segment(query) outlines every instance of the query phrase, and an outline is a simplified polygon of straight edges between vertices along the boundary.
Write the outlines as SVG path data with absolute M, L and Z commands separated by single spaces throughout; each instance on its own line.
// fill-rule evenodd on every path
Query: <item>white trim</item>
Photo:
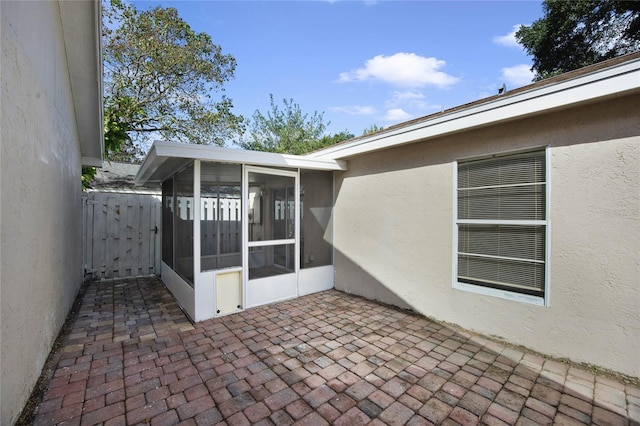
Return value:
M 293 239 L 271 240 L 249 241 L 248 242 L 248 247 L 256 247 L 273 246 L 280 245 L 295 244 L 296 240 L 295 238 Z
M 155 142 L 151 147 L 145 158 L 134 179 L 134 183 L 136 186 L 140 186 L 148 182 L 151 175 L 153 175 L 160 166 L 166 159 L 163 161 L 157 158 L 155 146 Z M 161 183 L 165 180 L 173 176 L 178 170 L 172 170 L 171 172 L 167 172 L 161 179 L 154 180 Z
M 299 192 L 300 186 L 300 169 L 293 170 L 274 169 L 243 164 L 243 179 L 242 186 L 243 200 L 242 225 L 243 232 L 242 245 L 242 260 L 245 271 L 242 275 L 244 307 L 248 308 L 288 299 L 299 296 L 299 273 L 300 269 L 299 254 L 300 226 L 299 222 L 300 202 Z M 246 201 L 249 195 L 249 177 L 250 173 L 280 176 L 294 178 L 294 193 L 295 225 L 294 238 L 273 240 L 249 241 L 248 208 Z M 294 244 L 294 271 L 290 273 L 269 277 L 254 279 L 249 279 L 249 247 L 271 247 L 288 244 Z
M 136 185 L 141 185 L 147 182 L 160 182 L 176 171 L 171 169 L 158 172 L 167 160 L 173 158 L 199 160 L 267 167 L 277 167 L 293 169 L 304 169 L 334 171 L 340 171 L 347 170 L 347 162 L 331 159 L 322 159 L 303 156 L 244 150 L 192 144 L 184 144 L 161 141 L 155 141 L 152 146 L 137 174 L 135 181 Z
M 480 254 L 474 253 L 458 252 L 458 255 L 460 255 L 472 257 L 476 257 L 492 259 L 508 260 L 511 261 L 524 262 L 542 264 L 546 263 L 544 261 L 531 259 L 511 257 L 492 255 Z
M 234 266 L 230 267 L 223 268 L 217 269 L 213 269 L 206 272 L 212 272 L 216 274 L 221 274 L 233 272 L 243 272 L 243 267 L 241 266 Z
M 544 304 L 546 307 L 550 307 L 551 283 L 551 265 L 550 267 L 551 259 L 551 213 L 552 209 L 551 206 L 552 198 L 551 189 L 552 191 L 551 178 L 552 173 L 551 164 L 551 150 L 550 146 L 546 146 L 545 148 L 546 164 L 545 162 L 546 172 L 545 180 L 546 182 L 546 218 L 545 233 L 546 231 L 545 240 L 545 289 Z
M 524 226 L 544 226 L 547 221 L 541 220 L 501 220 L 479 219 L 458 219 L 456 223 L 460 224 L 493 225 L 503 225 L 507 226 L 511 225 Z
M 298 169 L 294 181 L 294 270 L 296 274 L 296 297 L 300 297 L 300 272 L 301 268 L 300 261 L 300 253 L 301 237 L 300 233 L 301 219 L 300 190 L 300 169 Z
M 335 206 L 337 198 L 336 183 L 336 175 L 335 171 L 332 175 L 332 180 L 331 187 L 332 191 L 331 204 L 331 214 L 330 218 L 331 234 L 331 265 L 334 266 L 334 271 L 333 282 L 335 288 L 335 245 L 336 237 L 335 233 L 336 225 Z
M 246 309 L 250 308 L 292 299 L 297 297 L 297 274 L 293 273 L 285 274 L 251 280 L 248 282 L 247 297 L 247 302 Z
M 215 307 L 216 303 L 215 296 L 215 270 L 208 270 L 210 271 L 196 272 L 194 274 L 194 303 L 196 315 L 194 319 L 196 322 L 215 317 Z
M 201 273 L 201 195 L 201 163 L 198 159 L 194 161 L 193 186 L 193 237 L 194 279 L 194 288 L 196 284 L 195 275 Z
M 453 206 L 452 213 L 453 217 L 452 256 L 452 285 L 454 289 L 526 303 L 548 307 L 550 302 L 550 268 L 549 264 L 550 256 L 550 221 L 551 213 L 550 202 L 551 198 L 550 187 L 551 166 L 550 161 L 550 150 L 549 146 L 532 149 L 510 151 L 503 153 L 478 157 L 478 159 L 485 158 L 489 159 L 505 155 L 516 155 L 523 153 L 533 152 L 544 149 L 545 163 L 545 220 L 494 220 L 458 219 L 458 170 L 460 161 L 474 161 L 474 158 L 461 159 L 453 161 Z M 545 226 L 545 260 L 541 261 L 490 255 L 483 255 L 471 253 L 463 253 L 458 251 L 458 242 L 459 228 L 460 224 L 474 224 L 536 226 Z M 523 294 L 513 291 L 504 290 L 465 283 L 458 281 L 458 254 L 482 257 L 529 262 L 538 264 L 545 263 L 544 297 Z
M 242 285 L 242 299 L 243 307 L 248 308 L 248 302 L 247 292 L 248 288 L 249 262 L 248 233 L 249 229 L 248 212 L 249 186 L 248 180 L 249 166 L 242 164 L 241 197 L 242 195 L 241 208 L 241 227 L 242 231 L 241 254 L 241 263 L 243 270 L 241 279 Z
M 250 172 L 264 174 L 281 176 L 288 177 L 294 177 L 298 174 L 297 170 L 290 170 L 276 169 L 258 166 L 248 165 L 250 168 Z
M 496 159 L 496 158 L 508 156 L 525 155 L 529 153 L 543 150 L 547 148 L 547 145 L 542 144 L 533 146 L 523 149 L 519 148 L 515 149 L 509 149 L 495 152 L 491 154 L 476 155 L 458 158 L 457 161 L 468 162 Z
M 458 218 L 458 195 L 457 191 L 458 181 L 458 160 L 454 160 L 452 163 L 453 167 L 453 174 L 452 178 L 453 186 L 453 195 L 452 224 L 453 222 L 452 231 L 452 257 L 451 261 L 452 267 L 452 276 L 451 274 L 452 286 L 455 289 L 459 289 L 458 284 Z
M 544 298 L 540 297 L 522 294 L 514 292 L 469 284 L 456 282 L 455 288 L 463 291 L 510 300 L 541 306 L 545 306 Z
M 469 191 L 487 189 L 492 189 L 511 188 L 518 187 L 516 188 L 535 186 L 540 186 L 546 184 L 543 182 L 532 182 L 534 183 L 518 184 L 493 185 L 475 187 L 461 188 L 458 189 L 464 191 Z
M 327 290 L 334 288 L 334 278 L 335 270 L 333 265 L 318 266 L 320 267 L 304 268 L 299 270 L 298 289 L 298 295 L 301 296 Z
M 530 89 L 504 96 L 490 98 L 486 102 L 442 114 L 436 114 L 431 118 L 427 117 L 422 121 L 402 125 L 365 137 L 332 146 L 308 155 L 317 159 L 344 159 L 361 154 L 445 135 L 474 128 L 483 127 L 505 121 L 550 111 L 558 108 L 562 108 L 608 96 L 619 95 L 625 92 L 636 91 L 640 88 L 640 59 L 634 59 L 567 80 L 540 86 L 540 83 L 532 85 Z
M 192 320 L 196 320 L 195 303 L 195 290 L 178 274 L 171 268 L 166 263 L 162 262 L 161 265 L 161 278 L 166 287 L 169 289 L 178 302 L 178 303 Z

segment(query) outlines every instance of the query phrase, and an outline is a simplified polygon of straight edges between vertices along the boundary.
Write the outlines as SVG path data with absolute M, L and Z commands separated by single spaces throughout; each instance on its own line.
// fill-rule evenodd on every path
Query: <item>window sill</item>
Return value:
M 526 295 L 507 291 L 484 287 L 466 283 L 454 282 L 453 288 L 455 289 L 474 293 L 503 299 L 526 303 L 538 306 L 546 306 L 545 299 L 544 297 Z

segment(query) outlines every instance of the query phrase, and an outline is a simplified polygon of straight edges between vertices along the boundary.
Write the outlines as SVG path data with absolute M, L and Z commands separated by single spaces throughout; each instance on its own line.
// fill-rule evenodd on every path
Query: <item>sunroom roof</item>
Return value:
M 146 183 L 161 182 L 179 170 L 193 160 L 200 160 L 224 163 L 246 164 L 259 166 L 310 169 L 315 170 L 338 171 L 347 169 L 346 161 L 328 159 L 321 159 L 304 156 L 291 155 L 217 147 L 202 145 L 175 143 L 160 141 L 156 141 L 152 146 L 137 174 L 135 181 L 136 185 L 142 185 Z

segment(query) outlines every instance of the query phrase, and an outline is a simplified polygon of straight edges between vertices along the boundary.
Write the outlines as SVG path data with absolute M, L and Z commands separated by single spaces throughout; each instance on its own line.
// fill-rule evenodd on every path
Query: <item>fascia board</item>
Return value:
M 640 60 L 636 60 L 570 80 L 536 88 L 475 106 L 436 117 L 385 132 L 342 144 L 311 154 L 312 158 L 325 159 L 344 159 L 352 156 L 458 132 L 544 112 L 602 98 L 635 90 L 640 89 Z
M 207 145 L 182 144 L 167 142 L 155 142 L 156 152 L 156 156 L 179 157 L 222 162 L 233 163 L 239 163 L 263 166 L 278 167 L 283 167 L 338 171 L 347 169 L 346 162 L 329 159 L 321 159 L 302 156 L 236 149 L 206 146 Z
M 155 141 L 136 177 L 136 186 L 149 181 L 153 175 L 168 158 L 180 158 L 194 160 L 212 161 L 225 163 L 244 164 L 259 166 L 295 168 L 331 171 L 342 171 L 347 169 L 346 161 L 311 158 L 304 156 L 300 156 L 216 147 L 201 145 Z
M 148 181 L 153 173 L 159 168 L 162 163 L 157 158 L 155 148 L 155 144 L 153 144 L 150 149 L 145 158 L 134 180 L 134 184 L 138 186 L 142 185 Z

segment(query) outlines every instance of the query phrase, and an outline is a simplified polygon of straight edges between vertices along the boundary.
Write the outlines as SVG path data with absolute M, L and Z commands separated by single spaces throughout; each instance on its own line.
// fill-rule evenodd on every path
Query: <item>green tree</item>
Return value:
M 533 58 L 533 70 L 538 80 L 561 73 L 573 70 L 614 57 L 640 50 L 640 1 L 585 0 L 545 0 L 543 4 L 544 16 L 529 26 L 523 26 L 516 32 L 516 38 Z
M 372 125 L 365 129 L 364 130 L 362 134 L 363 136 L 366 135 L 380 131 L 381 131 L 385 128 L 384 127 L 376 125 L 377 124 L 372 124 Z
M 337 133 L 323 136 L 313 147 L 309 152 L 321 149 L 344 141 L 355 137 L 356 136 L 347 130 L 344 131 Z
M 272 93 L 269 98 L 271 108 L 266 115 L 257 110 L 249 121 L 248 134 L 241 138 L 237 144 L 243 148 L 251 150 L 301 155 L 316 150 L 328 124 L 324 122 L 324 113 L 315 112 L 311 115 L 302 112 L 300 106 L 291 99 L 284 99 L 282 108 L 275 103 Z
M 214 44 L 208 34 L 195 32 L 178 14 L 177 9 L 156 7 L 147 11 L 139 11 L 134 6 L 118 0 L 104 1 L 103 15 L 104 123 L 105 157 L 110 161 L 139 162 L 146 151 L 146 144 L 151 137 L 188 143 L 223 145 L 244 132 L 243 117 L 232 114 L 232 101 L 222 94 L 224 83 L 233 78 L 237 61 L 232 55 L 222 53 L 221 47 Z M 82 187 L 87 188 L 95 173 L 95 168 L 83 168 Z
M 180 18 L 176 9 L 157 7 L 144 11 L 139 11 L 132 5 L 115 0 L 105 6 L 105 21 L 103 38 L 105 79 L 104 84 L 105 144 L 109 152 L 133 155 L 140 154 L 136 148 L 148 141 L 150 137 L 187 143 L 223 145 L 244 131 L 243 118 L 232 113 L 232 101 L 220 93 L 224 90 L 223 84 L 233 78 L 236 65 L 235 57 L 222 53 L 221 47 L 213 43 L 209 34 L 195 32 L 185 21 Z

